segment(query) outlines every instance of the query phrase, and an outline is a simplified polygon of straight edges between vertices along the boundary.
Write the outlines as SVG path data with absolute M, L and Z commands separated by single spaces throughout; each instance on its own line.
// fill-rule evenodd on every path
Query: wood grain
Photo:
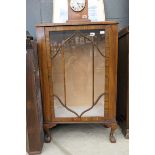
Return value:
M 27 148 L 27 152 L 30 154 L 40 153 L 42 150 L 44 137 L 43 130 L 43 120 L 41 99 L 40 86 L 39 71 L 38 67 L 37 46 L 36 42 L 29 39 L 27 39 L 27 43 L 26 64 L 26 126 Z

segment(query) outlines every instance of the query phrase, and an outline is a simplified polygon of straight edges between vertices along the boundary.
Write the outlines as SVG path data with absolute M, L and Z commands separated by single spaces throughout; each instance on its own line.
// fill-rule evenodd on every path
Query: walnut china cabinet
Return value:
M 50 128 L 54 127 L 56 124 L 73 123 L 101 123 L 105 126 L 111 128 L 110 135 L 110 140 L 112 143 L 116 142 L 114 135 L 114 132 L 117 127 L 116 118 L 116 93 L 117 67 L 118 33 L 117 22 L 106 21 L 104 22 L 89 22 L 73 23 L 69 22 L 61 24 L 38 24 L 36 28 L 39 57 L 39 62 L 41 78 L 41 87 L 43 102 L 44 125 L 45 137 L 46 142 L 51 142 Z

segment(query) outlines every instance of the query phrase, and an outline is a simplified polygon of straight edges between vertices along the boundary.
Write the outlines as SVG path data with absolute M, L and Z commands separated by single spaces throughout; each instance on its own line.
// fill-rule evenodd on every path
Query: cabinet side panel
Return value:
M 114 119 L 115 121 L 116 113 L 116 100 L 117 88 L 116 90 L 117 86 L 117 65 L 118 49 L 118 29 L 117 25 L 111 25 L 109 29 L 109 35 L 110 33 L 109 38 L 110 36 L 109 40 L 110 50 L 109 57 L 110 55 L 109 64 L 109 119 Z
M 49 107 L 50 107 L 50 95 L 49 90 L 48 73 L 47 60 L 46 45 L 45 36 L 44 27 L 37 27 L 36 30 L 37 39 L 38 47 L 39 66 L 40 74 L 41 86 L 42 100 L 43 108 L 44 118 L 44 122 L 49 122 L 51 119 L 51 111 Z
M 51 27 L 45 27 L 45 35 L 46 45 L 47 61 L 48 74 L 49 84 L 49 89 L 50 99 L 50 103 L 51 103 L 49 107 L 48 105 L 48 109 L 49 109 L 51 113 L 51 117 L 50 117 L 53 122 L 54 115 L 55 117 L 54 106 L 53 91 L 53 82 L 50 81 L 53 81 L 52 76 L 52 69 L 51 54 L 51 48 L 50 44 L 51 46 L 50 39 L 50 32 L 49 28 Z

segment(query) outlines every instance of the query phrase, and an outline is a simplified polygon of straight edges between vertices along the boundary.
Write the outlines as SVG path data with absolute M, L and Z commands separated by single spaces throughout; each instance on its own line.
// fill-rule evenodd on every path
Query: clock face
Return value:
M 83 10 L 85 6 L 85 0 L 71 0 L 70 3 L 70 7 L 71 7 L 73 11 L 78 12 Z

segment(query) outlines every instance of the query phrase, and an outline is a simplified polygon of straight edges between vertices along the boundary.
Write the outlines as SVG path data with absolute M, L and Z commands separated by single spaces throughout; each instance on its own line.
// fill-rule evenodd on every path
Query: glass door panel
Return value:
M 53 92 L 54 104 L 55 117 L 91 117 L 100 116 L 104 117 L 104 107 L 105 85 L 105 63 L 106 55 L 105 48 L 105 30 L 81 30 L 79 31 L 72 31 L 54 32 L 50 32 L 51 51 L 52 73 Z

